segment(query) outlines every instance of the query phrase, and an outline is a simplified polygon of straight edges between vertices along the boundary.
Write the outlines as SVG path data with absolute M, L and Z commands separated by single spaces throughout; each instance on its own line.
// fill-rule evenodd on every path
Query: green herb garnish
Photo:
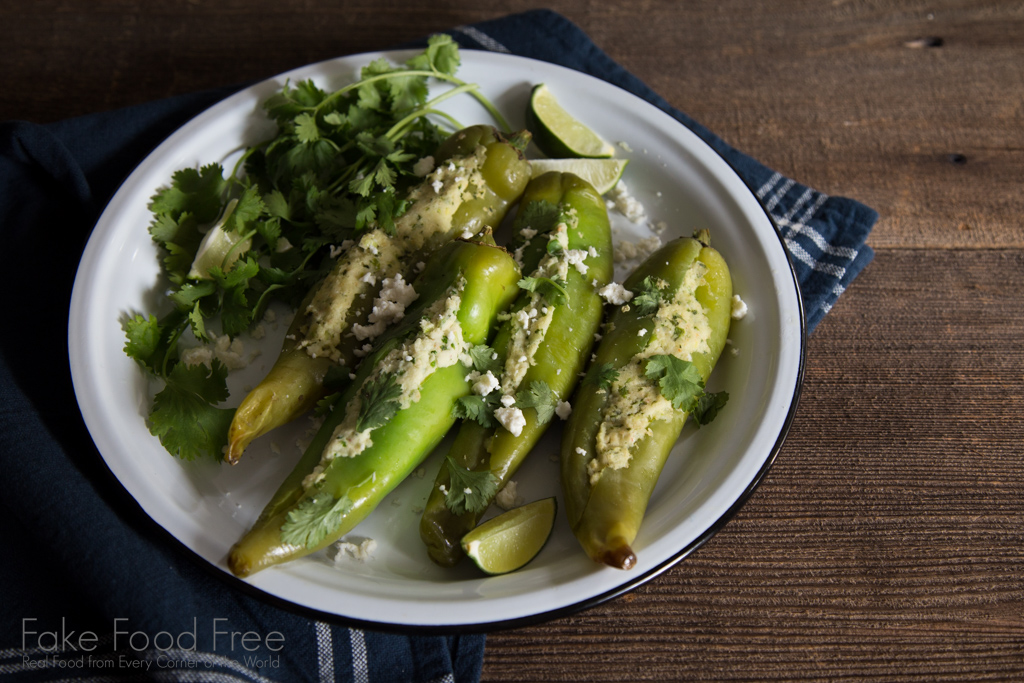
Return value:
M 450 487 L 447 491 L 445 498 L 446 505 L 453 514 L 460 515 L 467 513 L 479 513 L 485 510 L 497 492 L 498 479 L 490 470 L 480 471 L 474 471 L 460 466 L 449 455 L 446 459 L 450 482 Z

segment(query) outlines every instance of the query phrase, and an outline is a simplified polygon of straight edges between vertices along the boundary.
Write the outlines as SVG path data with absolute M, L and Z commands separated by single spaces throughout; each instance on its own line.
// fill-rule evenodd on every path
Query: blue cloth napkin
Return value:
M 480 678 L 485 636 L 387 633 L 312 619 L 229 588 L 149 519 L 106 469 L 84 426 L 72 390 L 65 337 L 73 277 L 85 242 L 103 207 L 136 164 L 179 125 L 238 88 L 224 88 L 41 126 L 23 122 L 0 123 L 0 231 L 6 278 L 4 335 L 0 335 L 0 453 L 5 491 L 0 501 L 4 514 L 0 542 L 5 551 L 0 567 L 0 675 L 17 682 L 65 679 L 279 681 L 472 681 Z M 817 324 L 873 255 L 864 242 L 878 214 L 853 200 L 823 194 L 784 177 L 734 149 L 677 110 L 603 53 L 575 25 L 551 11 L 535 11 L 455 29 L 451 33 L 465 47 L 512 53 L 560 64 L 602 78 L 657 105 L 696 132 L 736 168 L 774 219 L 791 253 L 802 289 L 809 331 Z

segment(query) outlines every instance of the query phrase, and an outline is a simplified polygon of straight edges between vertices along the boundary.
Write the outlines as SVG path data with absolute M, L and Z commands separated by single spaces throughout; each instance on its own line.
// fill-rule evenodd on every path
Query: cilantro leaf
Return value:
M 154 316 L 146 317 L 140 314 L 125 321 L 123 325 L 127 340 L 123 350 L 130 357 L 136 360 L 152 372 L 157 372 L 154 361 L 161 342 L 162 332 L 158 319 Z
M 311 548 L 317 546 L 338 527 L 344 514 L 352 508 L 353 502 L 346 497 L 336 499 L 328 493 L 322 492 L 304 500 L 287 514 L 286 519 L 281 528 L 281 540 L 286 543 Z
M 170 186 L 159 191 L 151 198 L 149 208 L 156 215 L 165 214 L 175 219 L 186 213 L 192 214 L 198 222 L 203 223 L 215 220 L 221 209 L 221 197 L 226 184 L 223 175 L 223 169 L 219 164 L 213 163 L 199 169 L 187 168 L 176 171 L 172 176 L 172 181 Z
M 431 70 L 448 75 L 454 75 L 460 64 L 460 58 L 457 44 L 449 34 L 434 34 L 428 40 L 428 46 L 425 52 L 408 60 L 407 65 L 414 69 Z
M 224 227 L 226 231 L 244 232 L 249 225 L 257 220 L 267 210 L 257 187 L 251 186 L 246 188 L 240 196 Z
M 698 426 L 706 425 L 715 419 L 718 413 L 727 403 L 729 396 L 727 392 L 722 391 L 709 394 L 705 393 L 698 399 L 697 404 L 691 412 L 691 415 Z
M 453 514 L 458 515 L 469 513 L 482 513 L 490 504 L 497 492 L 499 480 L 490 470 L 480 471 L 469 470 L 455 462 L 450 456 L 446 456 L 450 482 L 450 487 L 445 498 L 446 505 Z
M 213 280 L 205 280 L 198 282 L 189 282 L 184 284 L 176 291 L 170 294 L 169 297 L 179 308 L 186 309 L 194 307 L 203 298 L 215 294 L 217 285 Z
M 358 432 L 376 428 L 384 424 L 396 414 L 400 407 L 398 399 L 401 395 L 401 388 L 393 374 L 381 374 L 365 383 L 359 393 L 361 404 L 356 426 Z
M 485 428 L 493 428 L 497 424 L 492 414 L 498 407 L 500 400 L 499 392 L 493 391 L 486 396 L 481 396 L 474 394 L 467 395 L 459 398 L 453 409 L 453 417 L 458 420 L 473 420 Z
M 629 305 L 637 310 L 640 315 L 649 315 L 655 313 L 659 308 L 662 297 L 658 282 L 655 278 L 648 276 L 643 280 L 639 289 L 634 292 L 634 296 Z
M 534 408 L 537 414 L 537 419 L 540 424 L 545 424 L 551 420 L 557 407 L 558 399 L 547 383 L 541 380 L 533 380 L 528 389 L 519 391 L 516 395 L 516 406 L 520 408 Z
M 610 361 L 599 366 L 592 366 L 589 372 L 589 381 L 606 390 L 610 390 L 613 384 L 618 378 L 619 372 Z
M 493 348 L 485 344 L 480 344 L 469 347 L 468 354 L 472 361 L 473 367 L 475 370 L 483 374 L 489 371 L 495 373 L 499 371 L 501 367 L 500 360 Z
M 670 401 L 676 409 L 691 412 L 696 406 L 699 399 L 703 394 L 704 382 L 699 372 L 691 362 L 682 360 L 670 354 L 654 355 L 648 359 L 645 368 L 645 376 L 658 381 L 663 396 Z
M 539 293 L 552 305 L 556 305 L 565 303 L 568 297 L 568 293 L 565 288 L 567 283 L 563 280 L 544 277 L 527 277 L 521 279 L 518 283 L 519 288 L 529 291 Z
M 204 365 L 189 366 L 184 363 L 177 363 L 166 378 L 167 383 L 163 390 L 156 394 L 150 416 L 150 430 L 171 454 L 190 461 L 204 455 L 219 458 L 227 442 L 228 429 L 234 413 L 233 409 L 218 408 L 214 405 L 228 398 L 226 382 L 227 368 L 216 359 L 208 370 Z
M 294 121 L 295 131 L 296 135 L 300 142 L 307 143 L 315 142 L 320 139 L 320 132 L 315 117 L 305 112 L 295 117 Z
M 197 301 L 188 315 L 188 320 L 193 333 L 197 339 L 206 342 L 210 340 L 206 332 L 205 325 L 205 317 L 202 311 L 201 304 Z

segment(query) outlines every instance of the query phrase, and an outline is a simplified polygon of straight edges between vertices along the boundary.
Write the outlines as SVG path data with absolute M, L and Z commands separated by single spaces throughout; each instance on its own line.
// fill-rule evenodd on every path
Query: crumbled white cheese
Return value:
M 743 301 L 739 295 L 733 295 L 732 300 L 731 317 L 735 320 L 741 320 L 748 314 L 748 305 Z
M 389 325 L 402 319 L 405 313 L 406 307 L 418 298 L 418 294 L 411 284 L 405 282 L 400 273 L 391 278 L 385 278 L 382 283 L 381 291 L 375 299 L 368 319 L 369 325 L 365 326 L 357 323 L 352 326 L 353 333 L 358 340 L 372 339 L 380 335 Z
M 427 156 L 418 160 L 413 166 L 413 173 L 418 177 L 424 177 L 431 173 L 434 169 L 435 164 L 435 160 L 433 156 Z
M 627 289 L 620 283 L 613 282 L 599 289 L 597 293 L 610 304 L 615 305 L 621 305 L 626 303 L 632 299 L 633 293 Z
M 633 223 L 637 223 L 644 219 L 646 215 L 644 207 L 636 198 L 631 195 L 625 183 L 620 179 L 616 184 L 607 194 L 608 198 L 606 203 L 609 210 L 614 210 L 625 216 Z
M 476 394 L 482 396 L 487 396 L 493 391 L 499 388 L 500 384 L 498 380 L 491 371 L 488 371 L 479 377 L 474 383 L 471 390 Z
M 571 415 L 572 409 L 570 402 L 565 401 L 559 401 L 556 406 L 555 413 L 560 419 L 565 420 Z
M 634 242 L 623 240 L 616 243 L 614 253 L 614 261 L 621 262 L 645 259 L 662 246 L 662 240 L 657 234 Z
M 512 435 L 518 437 L 522 432 L 522 430 L 526 423 L 525 418 L 520 408 L 511 407 L 502 407 L 495 410 L 494 415 L 501 425 L 507 429 Z
M 336 566 L 346 559 L 351 558 L 359 562 L 365 562 L 371 559 L 376 549 L 377 545 L 376 541 L 371 538 L 367 538 L 358 544 L 346 541 L 340 541 L 335 544 L 336 552 L 334 558 L 334 562 Z
M 581 275 L 585 275 L 588 269 L 585 260 L 589 254 L 586 250 L 573 249 L 569 250 L 565 250 L 565 258 L 569 264 L 569 265 L 574 266 Z
M 509 407 L 515 404 L 516 400 L 513 395 L 506 394 L 501 397 L 500 401 L 501 405 L 505 407 Z
M 203 365 L 211 368 L 213 359 L 219 360 L 228 370 L 237 370 L 247 367 L 252 358 L 259 354 L 258 350 L 246 355 L 244 344 L 239 338 L 232 339 L 227 335 L 218 336 L 210 332 L 210 343 L 186 349 L 181 352 L 180 360 L 188 366 Z
M 502 510 L 509 510 L 514 508 L 521 504 L 521 500 L 517 492 L 517 483 L 513 480 L 509 480 L 496 495 L 494 501 Z

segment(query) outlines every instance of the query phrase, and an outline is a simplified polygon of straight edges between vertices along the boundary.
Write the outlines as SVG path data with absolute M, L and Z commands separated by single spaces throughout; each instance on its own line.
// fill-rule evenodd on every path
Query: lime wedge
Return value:
M 526 123 L 538 147 L 548 156 L 554 158 L 574 157 L 579 158 L 611 158 L 614 153 L 614 148 L 589 128 L 569 114 L 559 103 L 546 85 L 540 84 L 533 88 L 526 112 Z
M 553 527 L 557 505 L 554 497 L 536 501 L 505 512 L 478 526 L 464 536 L 461 541 L 462 548 L 478 567 L 488 574 L 504 574 L 521 568 L 533 559 L 547 542 Z
M 214 227 L 209 230 L 203 238 L 198 249 L 188 276 L 190 278 L 212 280 L 211 269 L 218 266 L 225 272 L 229 271 L 234 262 L 251 248 L 252 240 L 236 232 L 227 232 L 224 227 L 238 203 L 238 199 L 232 199 L 225 209 L 223 214 Z
M 600 194 L 604 194 L 613 188 L 621 177 L 628 161 L 624 159 L 599 159 L 587 158 L 585 159 L 540 159 L 531 161 L 531 171 L 533 178 L 551 171 L 571 173 L 589 182 Z

